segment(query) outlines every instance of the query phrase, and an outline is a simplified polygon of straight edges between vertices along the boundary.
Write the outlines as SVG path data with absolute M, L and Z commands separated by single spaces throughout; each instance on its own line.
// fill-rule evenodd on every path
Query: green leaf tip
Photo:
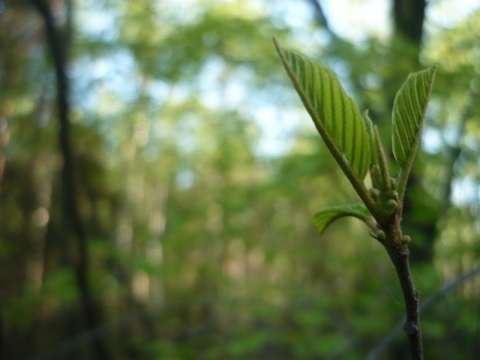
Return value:
M 366 223 L 370 228 L 374 229 L 374 222 L 372 217 L 368 209 L 362 204 L 353 204 L 349 205 L 332 206 L 320 210 L 314 214 L 313 219 L 315 225 L 320 232 L 323 233 L 329 225 L 330 225 L 336 220 L 343 217 L 349 216 L 357 218 Z
M 274 38 L 274 44 L 284 66 L 295 88 L 327 147 L 351 182 L 353 177 L 349 172 L 353 172 L 358 179 L 363 180 L 369 168 L 370 160 L 370 142 L 367 128 L 354 102 L 345 92 L 335 74 L 329 69 L 311 60 L 300 54 L 282 48 Z
M 392 118 L 392 148 L 395 159 L 404 171 L 409 171 L 417 150 L 420 138 L 428 102 L 432 89 L 437 67 L 432 67 L 409 75 L 395 97 Z

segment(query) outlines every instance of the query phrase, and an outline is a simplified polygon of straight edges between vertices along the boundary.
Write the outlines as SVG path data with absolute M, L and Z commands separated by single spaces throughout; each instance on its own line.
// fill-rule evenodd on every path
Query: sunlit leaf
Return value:
M 372 217 L 370 213 L 366 207 L 362 204 L 353 204 L 349 205 L 332 206 L 325 208 L 315 213 L 313 217 L 314 223 L 320 232 L 323 233 L 329 225 L 333 223 L 337 219 L 348 216 L 356 217 L 366 223 L 367 225 L 372 226 Z
M 346 163 L 359 178 L 363 179 L 368 170 L 370 159 L 370 148 L 367 130 L 359 111 L 351 98 L 346 94 L 336 76 L 331 70 L 315 62 L 308 59 L 300 54 L 283 49 L 275 42 L 276 47 L 285 68 L 302 101 L 313 120 L 316 127 L 331 153 L 344 171 Z
M 420 139 L 427 106 L 433 84 L 436 71 L 436 66 L 416 73 L 410 74 L 398 92 L 394 101 L 392 123 L 393 128 L 392 141 L 393 153 L 397 162 L 403 170 L 408 172 L 416 153 Z

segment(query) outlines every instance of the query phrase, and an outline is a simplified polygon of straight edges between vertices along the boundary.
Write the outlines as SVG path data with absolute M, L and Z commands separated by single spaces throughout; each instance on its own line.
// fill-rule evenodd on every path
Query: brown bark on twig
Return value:
M 428 308 L 446 295 L 467 280 L 476 276 L 480 274 L 480 267 L 477 267 L 466 273 L 454 279 L 445 285 L 436 292 L 430 296 L 423 302 L 419 305 L 419 312 L 422 313 Z M 400 333 L 405 322 L 405 319 L 403 319 L 384 337 L 382 341 L 376 345 L 374 349 L 369 353 L 368 360 L 376 360 L 381 353 L 395 340 L 396 336 Z
M 423 360 L 423 351 L 422 338 L 419 313 L 419 294 L 414 285 L 411 274 L 409 262 L 409 250 L 407 246 L 399 247 L 386 245 L 387 252 L 395 268 L 401 287 L 404 299 L 406 315 L 406 319 L 404 324 L 403 329 L 409 340 L 411 356 L 412 360 Z

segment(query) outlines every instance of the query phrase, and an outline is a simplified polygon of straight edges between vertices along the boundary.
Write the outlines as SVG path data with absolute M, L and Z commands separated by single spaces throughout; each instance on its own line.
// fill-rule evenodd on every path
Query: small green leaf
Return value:
M 392 125 L 393 129 L 392 136 L 392 148 L 394 156 L 397 162 L 401 167 L 399 174 L 397 190 L 398 192 L 399 203 L 403 205 L 403 199 L 405 194 L 406 186 L 420 140 L 426 111 L 434 80 L 437 67 L 435 66 L 430 68 L 416 73 L 410 74 L 398 92 L 395 99 L 393 108 Z
M 354 102 L 345 92 L 335 74 L 329 69 L 299 54 L 281 48 L 274 39 L 275 46 L 285 68 L 304 105 L 312 118 L 317 129 L 331 153 L 352 182 L 352 176 L 348 174 L 352 170 L 361 181 L 368 171 L 370 160 L 370 153 L 369 136 L 364 122 Z
M 432 88 L 436 71 L 436 65 L 434 67 L 410 74 L 398 92 L 394 101 L 392 123 L 393 128 L 392 141 L 393 153 L 398 164 L 402 167 L 403 171 L 409 172 L 418 147 L 428 102 Z
M 376 151 L 375 150 L 376 146 L 375 137 L 374 139 L 375 133 L 375 126 L 370 118 L 368 111 L 369 110 L 365 110 L 363 114 L 363 116 L 364 122 L 366 126 L 367 132 L 369 134 L 370 148 L 371 157 L 370 164 L 370 168 L 374 165 L 378 164 L 378 155 Z
M 364 111 L 364 119 L 369 134 L 370 142 L 371 161 L 370 166 L 370 175 L 373 186 L 381 190 L 390 190 L 390 186 L 388 166 L 385 152 L 383 147 L 381 141 L 377 126 L 374 125 L 368 114 L 368 111 Z
M 315 213 L 313 217 L 314 223 L 320 232 L 323 233 L 329 225 L 333 223 L 336 220 L 343 217 L 350 216 L 355 217 L 366 223 L 370 228 L 375 229 L 373 219 L 368 209 L 362 204 L 353 204 L 351 205 L 347 205 L 333 206 L 325 208 Z

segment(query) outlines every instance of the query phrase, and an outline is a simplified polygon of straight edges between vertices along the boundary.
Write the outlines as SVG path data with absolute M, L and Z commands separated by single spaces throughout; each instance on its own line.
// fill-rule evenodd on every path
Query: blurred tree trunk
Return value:
M 5 165 L 5 152 L 9 139 L 9 132 L 7 122 L 7 120 L 0 113 L 0 194 L 1 192 L 1 188 L 4 171 Z
M 71 138 L 68 78 L 66 74 L 66 42 L 71 36 L 71 28 L 68 28 L 68 37 L 62 37 L 55 24 L 52 12 L 48 4 L 42 0 L 31 0 L 33 5 L 44 21 L 47 43 L 51 53 L 56 76 L 58 113 L 59 121 L 59 137 L 61 152 L 63 158 L 62 177 L 63 224 L 65 239 L 65 254 L 67 254 L 70 247 L 68 242 L 68 238 L 77 238 L 77 258 L 74 266 L 79 293 L 87 328 L 91 330 L 97 327 L 101 322 L 99 312 L 93 298 L 89 283 L 89 263 L 87 235 L 80 216 L 78 200 L 73 152 L 71 142 Z M 97 359 L 110 359 L 109 352 L 105 344 L 98 338 L 93 338 L 93 350 Z M 68 19 L 72 14 L 72 3 L 68 1 L 67 8 Z M 66 21 L 70 27 L 71 21 Z
M 416 48 L 417 58 L 418 62 L 418 54 L 420 50 L 423 32 L 423 26 L 425 17 L 426 1 L 424 0 L 393 0 L 394 16 L 394 36 L 402 37 L 406 40 L 413 46 Z
M 434 243 L 437 236 L 437 224 L 440 216 L 438 200 L 434 199 L 426 192 L 422 183 L 423 175 L 423 167 L 418 165 L 420 158 L 411 173 L 406 193 L 403 216 L 404 232 L 412 237 L 411 250 L 411 263 L 432 263 Z M 394 29 L 392 40 L 390 56 L 392 62 L 399 61 L 401 65 L 390 80 L 386 79 L 390 83 L 389 88 L 393 91 L 397 91 L 409 72 L 417 71 L 421 67 L 419 57 L 422 46 L 422 42 L 426 5 L 426 0 L 392 0 Z M 393 106 L 394 93 L 389 100 Z M 394 70 L 398 67 L 394 66 Z

